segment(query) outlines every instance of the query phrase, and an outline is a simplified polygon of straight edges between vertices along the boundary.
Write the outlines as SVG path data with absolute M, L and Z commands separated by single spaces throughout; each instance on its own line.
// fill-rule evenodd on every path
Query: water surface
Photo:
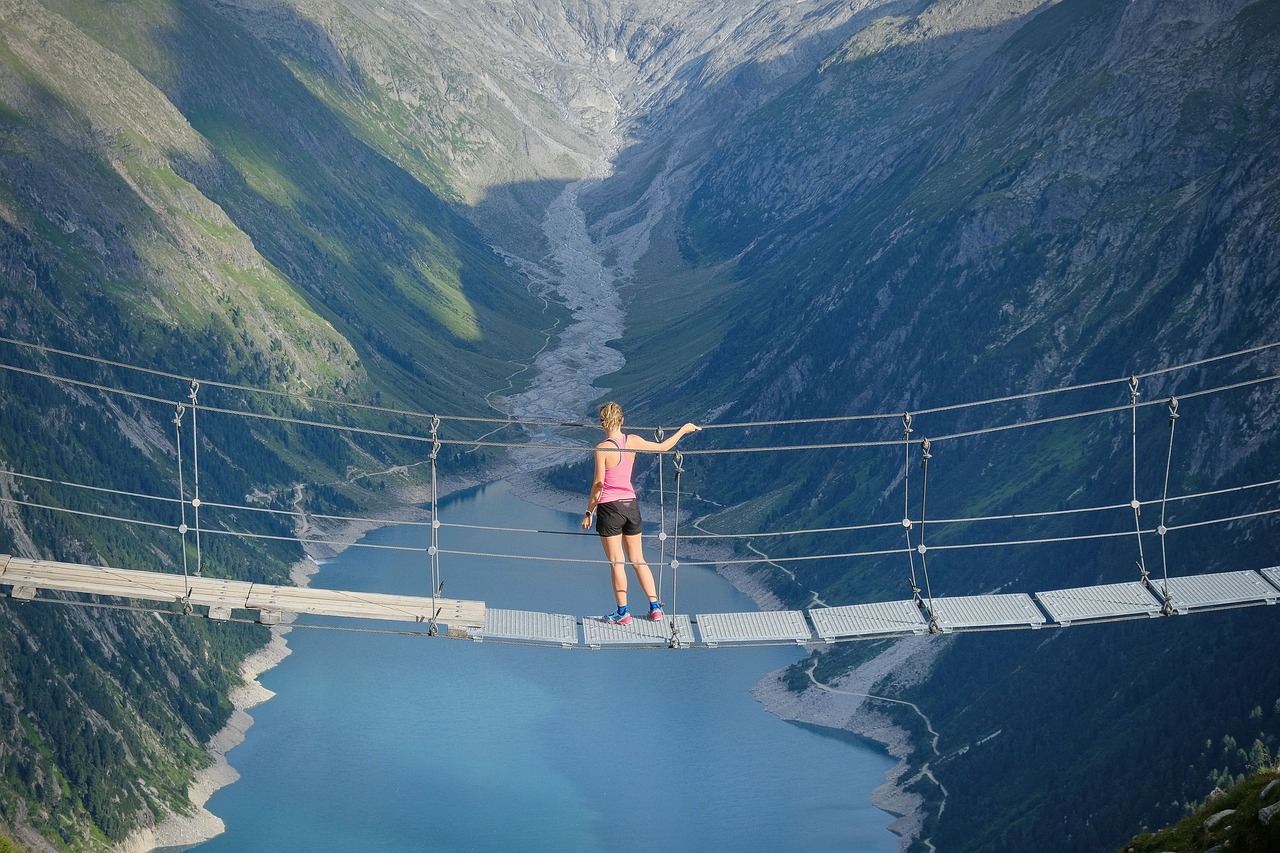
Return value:
M 288 636 L 293 654 L 260 680 L 278 695 L 252 711 L 256 724 L 228 758 L 242 779 L 212 796 L 207 807 L 227 823 L 225 834 L 198 847 L 200 853 L 384 851 L 604 851 L 652 845 L 671 850 L 895 852 L 898 840 L 886 828 L 893 817 L 869 805 L 869 796 L 893 762 L 879 749 L 781 721 L 763 710 L 748 691 L 765 674 L 802 657 L 799 648 L 601 650 L 545 648 L 354 631 L 298 628 Z M 486 600 L 488 606 L 594 616 L 612 609 L 607 567 L 561 561 L 601 555 L 596 537 L 573 535 L 579 518 L 527 504 L 500 483 L 442 502 L 441 521 L 561 531 L 566 535 L 499 533 L 445 527 L 439 532 L 442 549 L 553 556 L 548 562 L 441 555 L 445 596 Z M 429 562 L 423 553 L 353 548 L 323 566 L 313 586 L 429 595 Z M 724 612 L 754 609 L 752 602 L 712 571 L 688 566 L 679 570 L 679 612 Z M 402 525 L 373 532 L 365 542 L 426 547 L 428 528 Z M 329 622 L 331 626 L 404 629 L 404 623 Z M 632 606 L 642 610 L 643 600 L 632 577 Z M 668 569 L 664 598 L 672 598 Z

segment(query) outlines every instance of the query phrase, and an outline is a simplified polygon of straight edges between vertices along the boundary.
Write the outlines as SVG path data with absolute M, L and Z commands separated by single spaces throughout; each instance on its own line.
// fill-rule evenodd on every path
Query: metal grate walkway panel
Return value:
M 1186 613 L 1201 609 L 1248 603 L 1260 603 L 1273 604 L 1280 600 L 1280 591 L 1267 582 L 1256 571 L 1242 571 L 1168 578 L 1167 583 L 1172 605 L 1178 613 Z M 1157 589 L 1162 589 L 1165 580 L 1152 578 L 1152 584 Z
M 1269 567 L 1261 570 L 1261 574 L 1274 584 L 1278 588 L 1280 588 L 1280 567 Z
M 695 641 L 689 615 L 668 615 L 659 621 L 651 621 L 646 618 L 634 617 L 631 623 L 625 626 L 606 622 L 598 617 L 587 617 L 582 620 L 585 645 L 595 648 L 606 645 L 628 645 L 667 646 L 671 638 L 671 620 L 675 620 L 678 640 L 686 647 Z
M 1023 626 L 1038 628 L 1047 622 L 1046 618 L 1026 593 L 934 598 L 931 603 L 934 620 L 944 633 L 960 629 Z
M 484 627 L 471 633 L 475 639 L 508 639 L 549 643 L 570 646 L 578 644 L 577 620 L 573 615 L 554 614 L 493 608 L 486 608 Z
M 928 629 L 927 621 L 914 601 L 896 601 L 811 609 L 808 613 L 820 638 L 830 640 L 845 637 L 861 637 L 881 635 L 924 634 Z
M 1074 623 L 1116 618 L 1145 616 L 1153 617 L 1160 616 L 1161 604 L 1139 580 L 1125 583 L 1057 590 L 1035 593 L 1035 597 L 1054 621 L 1064 626 Z
M 760 612 L 697 614 L 696 621 L 703 642 L 713 646 L 722 642 L 764 642 L 793 641 L 801 643 L 811 640 L 812 634 L 801 611 L 762 611 Z
M 580 620 L 568 615 L 486 608 L 483 602 L 365 592 L 272 586 L 244 581 L 26 559 L 0 553 L 0 587 L 10 587 L 9 595 L 18 600 L 38 599 L 41 589 L 208 607 L 209 618 L 230 619 L 234 610 L 257 610 L 258 621 L 273 625 L 293 613 L 425 623 L 432 620 L 447 627 L 448 637 L 593 647 L 636 647 L 805 643 L 814 639 L 805 621 L 806 614 L 821 640 L 860 639 L 965 630 L 1044 626 L 1046 612 L 1060 626 L 1119 618 L 1136 618 L 1159 615 L 1166 588 L 1174 610 L 1183 613 L 1280 602 L 1280 567 L 1150 580 L 1149 588 L 1138 582 L 1035 592 L 1043 613 L 1027 594 L 937 598 L 929 603 L 933 619 L 914 601 L 880 602 L 809 610 L 665 616 L 659 623 L 636 617 L 630 626 L 619 626 L 594 618 Z M 677 642 L 670 642 L 674 618 Z M 691 618 L 697 619 L 698 639 Z

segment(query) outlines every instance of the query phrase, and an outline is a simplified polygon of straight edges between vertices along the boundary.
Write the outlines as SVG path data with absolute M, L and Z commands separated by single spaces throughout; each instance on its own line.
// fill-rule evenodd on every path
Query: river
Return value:
M 261 851 L 600 851 L 652 846 L 673 850 L 895 851 L 899 840 L 886 829 L 893 817 L 869 804 L 870 794 L 894 762 L 878 747 L 788 723 L 766 712 L 748 692 L 763 675 L 803 657 L 799 647 L 615 650 L 543 648 L 348 630 L 354 623 L 309 619 L 299 624 L 329 624 L 330 630 L 297 627 L 288 637 L 293 653 L 260 680 L 278 695 L 252 712 L 256 723 L 228 757 L 242 778 L 214 795 L 206 805 L 226 823 L 226 833 L 195 848 L 202 853 Z M 440 569 L 447 596 L 484 599 L 490 606 L 594 616 L 610 610 L 611 594 L 604 565 L 442 555 Z M 578 518 L 522 501 L 502 482 L 442 501 L 441 521 L 563 531 L 565 535 L 498 533 L 445 526 L 440 532 L 441 549 L 568 558 L 598 558 L 596 537 L 575 535 Z M 422 552 L 352 548 L 322 566 L 313 586 L 429 594 L 429 567 Z M 680 612 L 754 610 L 753 602 L 708 568 L 683 567 L 678 580 Z M 407 525 L 375 530 L 363 542 L 425 548 L 429 530 Z M 381 622 L 372 628 L 396 630 L 405 626 Z M 633 579 L 632 604 L 642 604 Z

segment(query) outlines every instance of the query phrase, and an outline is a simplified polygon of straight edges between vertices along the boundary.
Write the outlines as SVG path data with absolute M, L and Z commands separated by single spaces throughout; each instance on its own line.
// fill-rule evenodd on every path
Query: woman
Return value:
M 663 618 L 651 571 L 644 559 L 642 548 L 642 522 L 631 475 L 636 450 L 669 451 L 686 434 L 700 430 L 696 424 L 686 423 L 673 435 L 660 443 L 622 433 L 623 415 L 620 407 L 615 401 L 600 406 L 600 424 L 607 438 L 597 445 L 594 454 L 594 478 L 581 526 L 588 530 L 594 512 L 596 516 L 595 526 L 611 569 L 617 610 L 601 618 L 606 622 L 627 626 L 632 620 L 628 610 L 625 562 L 629 559 L 649 602 L 649 619 L 657 621 Z

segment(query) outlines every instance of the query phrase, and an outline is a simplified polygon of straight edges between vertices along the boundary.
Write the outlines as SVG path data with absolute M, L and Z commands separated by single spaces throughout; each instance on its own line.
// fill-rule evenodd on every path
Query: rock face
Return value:
M 762 0 L 430 0 L 259 0 L 96 6 L 14 0 L 0 7 L 0 334 L 295 390 L 463 409 L 578 418 L 602 372 L 617 395 L 659 414 L 747 422 L 905 410 L 1126 375 L 1280 340 L 1274 297 L 1280 277 L 1278 4 L 1240 0 L 916 0 Z M 1028 837 L 1056 839 L 1062 850 L 1101 849 L 1127 836 L 1152 805 L 1188 799 L 1202 788 L 1200 741 L 1275 700 L 1280 673 L 1263 659 L 1238 691 L 1205 688 L 1270 639 L 1261 618 L 1226 614 L 1202 629 L 1169 623 L 1031 642 L 958 639 L 916 693 L 949 756 L 930 767 L 951 798 L 930 820 L 939 849 L 1014 849 Z M 1127 505 L 1127 433 L 1051 433 L 1025 446 L 939 456 L 929 494 L 952 498 L 951 512 L 983 515 L 1065 505 L 1086 486 Z M 901 512 L 902 468 L 825 459 L 732 461 L 691 474 L 711 499 L 784 527 L 839 526 Z M 32 458 L 33 423 L 52 445 L 81 448 L 41 474 L 81 480 L 110 462 L 167 487 L 173 475 L 165 421 L 153 413 L 112 411 L 83 430 L 82 399 L 69 394 L 42 410 L 6 384 L 0 462 Z M 1277 382 L 1185 414 L 1182 423 L 1221 424 L 1180 437 L 1175 486 L 1187 492 L 1250 484 L 1277 454 Z M 1129 579 L 1130 551 L 1103 545 L 1083 555 L 944 559 L 949 593 Z M 816 563 L 751 579 L 787 605 L 902 594 L 901 560 Z M 1186 534 L 1175 554 L 1193 571 L 1257 566 L 1278 536 L 1262 499 L 1240 497 L 1220 511 L 1245 517 L 1224 536 Z M 247 448 L 273 450 L 232 477 L 239 493 L 348 474 L 343 448 L 326 448 L 333 471 L 299 471 L 275 434 Z M 87 530 L 43 534 L 6 503 L 10 545 L 94 556 Z M 1198 381 L 1226 383 L 1275 372 L 1274 355 L 1260 351 Z M 5 649 L 65 635 L 62 624 L 33 631 L 5 609 Z M 35 743 L 23 743 L 25 797 L 51 796 Z M 80 625 L 74 631 L 119 660 L 109 633 Z M 1020 418 L 1054 414 L 1052 405 L 1028 400 L 1007 407 Z M 1173 379 L 1143 384 L 1144 401 L 1180 392 Z M 1162 457 L 1164 431 L 1142 435 L 1143 458 Z M 221 723 L 217 699 L 205 698 L 199 732 Z M 24 739 L 15 712 L 0 719 L 14 742 Z M 118 628 L 125 637 L 155 637 L 151 625 Z M 519 397 L 535 367 L 551 378 Z M 0 708 L 17 704 L 4 671 Z M 114 722 L 86 734 L 122 740 Z M 1045 778 L 1063 787 L 1046 807 Z M 200 653 L 167 636 L 178 657 Z M 93 443 L 119 434 L 121 449 Z

